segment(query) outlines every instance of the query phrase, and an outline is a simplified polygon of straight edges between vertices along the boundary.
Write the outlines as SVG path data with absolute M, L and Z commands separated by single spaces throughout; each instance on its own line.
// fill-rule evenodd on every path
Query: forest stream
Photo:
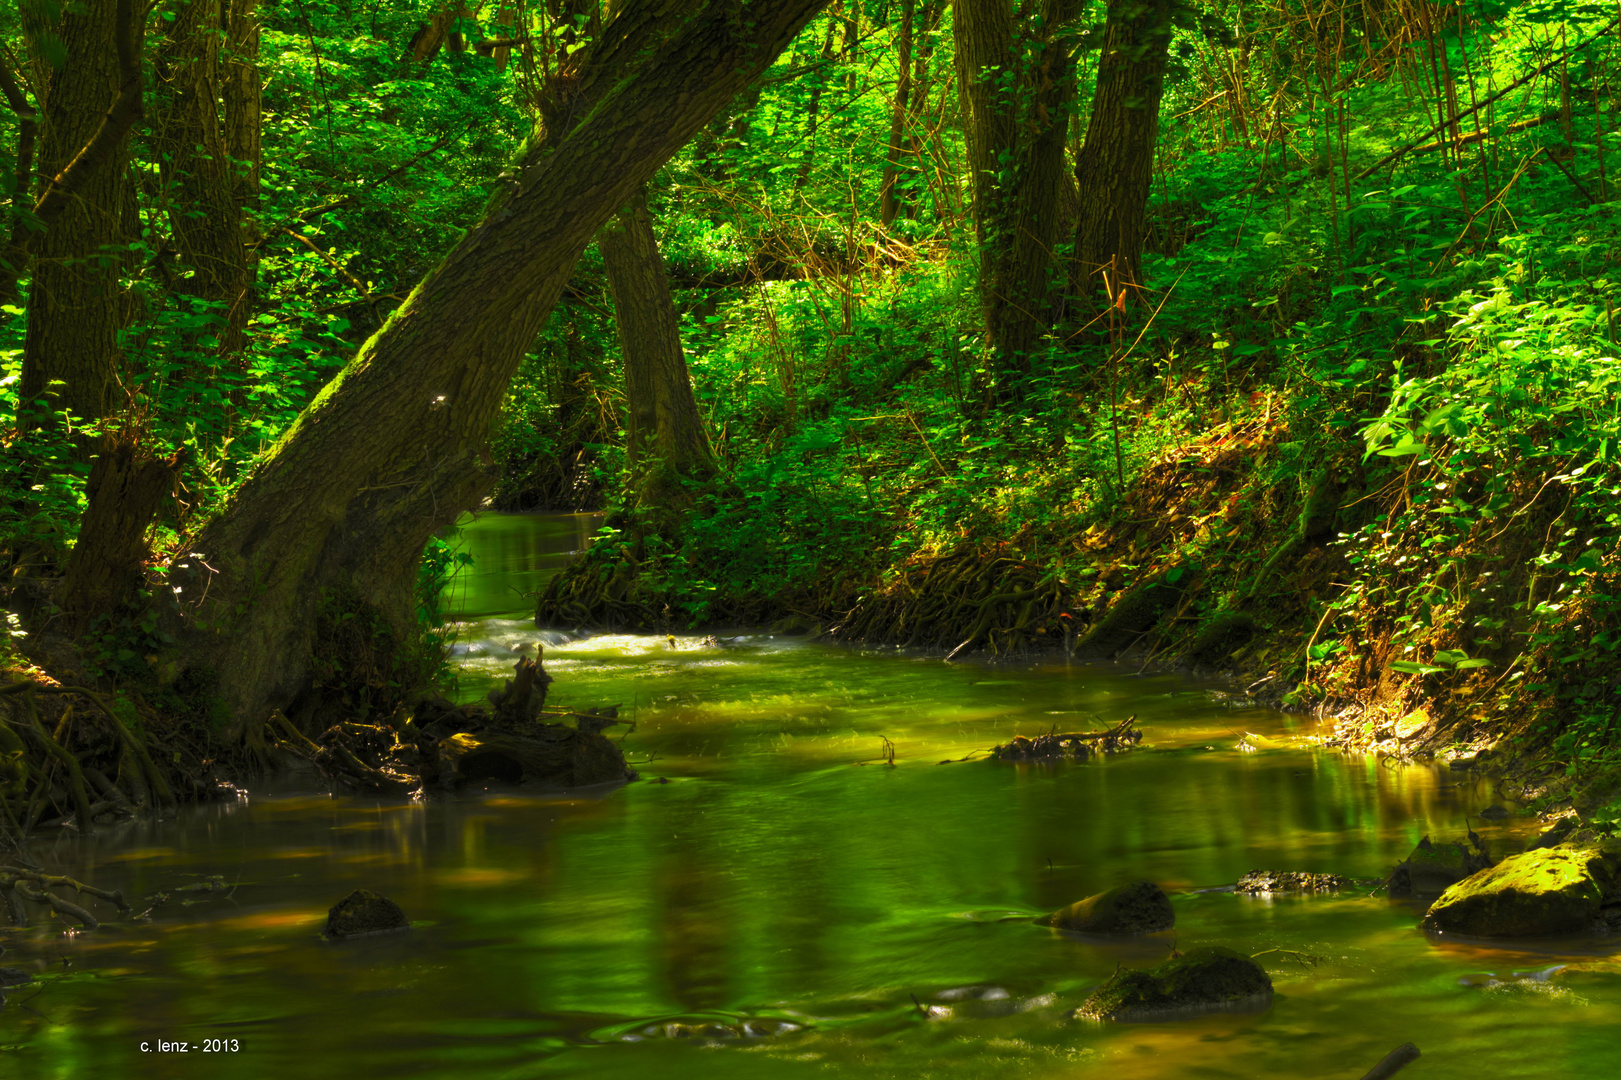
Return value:
M 461 698 L 481 698 L 511 667 L 513 645 L 541 638 L 559 704 L 616 704 L 636 725 L 621 744 L 643 779 L 608 789 L 556 795 L 508 786 L 416 800 L 329 794 L 312 777 L 76 837 L 36 840 L 30 853 L 49 869 L 141 897 L 169 894 L 150 919 L 71 936 L 47 929 L 10 937 L 4 964 L 35 972 L 0 1012 L 0 1044 L 7 1077 L 774 1077 L 1357 1077 L 1400 1042 L 1422 1048 L 1413 1077 L 1534 1077 L 1606 1075 L 1621 1048 L 1621 967 L 1602 938 L 1488 947 L 1425 938 L 1413 906 L 1362 889 L 1331 895 L 1259 899 L 1221 890 L 1250 869 L 1303 870 L 1379 879 L 1423 837 L 1459 837 L 1472 825 L 1496 855 L 1521 848 L 1536 829 L 1524 818 L 1488 823 L 1470 816 L 1497 801 L 1489 778 L 1290 743 L 1317 732 L 1314 719 L 1247 706 L 1222 687 L 1121 667 L 1047 661 L 993 666 L 750 633 L 707 647 L 699 636 L 537 634 L 522 599 L 591 534 L 589 516 L 484 515 L 462 531 L 476 562 L 455 584 Z M 1277 987 L 1269 1011 L 1153 1024 L 1093 1024 L 1066 1017 L 1117 966 L 1146 966 L 1203 943 L 1258 955 Z M 1128 940 L 1082 940 L 1028 920 L 1102 889 L 1146 877 L 1171 893 L 1176 930 Z M 958 760 L 1017 735 L 1111 725 L 1134 713 L 1146 739 L 1132 752 L 1061 766 Z M 408 933 L 330 944 L 319 936 L 329 905 L 359 886 L 397 900 L 414 925 Z M 186 1054 L 156 1052 L 158 1040 L 189 1042 Z M 1246 732 L 1272 745 L 1241 749 Z

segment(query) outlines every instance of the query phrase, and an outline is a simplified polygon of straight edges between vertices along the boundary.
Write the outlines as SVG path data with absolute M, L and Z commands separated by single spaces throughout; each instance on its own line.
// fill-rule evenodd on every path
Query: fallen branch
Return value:
M 1418 1048 L 1410 1042 L 1397 1047 L 1365 1074 L 1362 1080 L 1386 1080 L 1412 1061 L 1421 1056 Z

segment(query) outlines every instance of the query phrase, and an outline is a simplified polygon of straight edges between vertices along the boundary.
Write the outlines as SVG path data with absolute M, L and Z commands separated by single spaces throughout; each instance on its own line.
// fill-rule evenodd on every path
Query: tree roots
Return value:
M 162 738 L 153 734 L 164 726 L 125 698 L 116 705 L 99 692 L 82 687 L 49 685 L 26 680 L 0 687 L 0 833 L 20 838 L 45 824 L 70 824 L 82 834 L 90 834 L 96 826 L 145 809 L 163 809 L 177 805 L 176 786 L 184 785 L 194 798 L 212 794 L 215 788 L 197 779 L 205 771 L 204 755 L 176 730 L 168 730 Z

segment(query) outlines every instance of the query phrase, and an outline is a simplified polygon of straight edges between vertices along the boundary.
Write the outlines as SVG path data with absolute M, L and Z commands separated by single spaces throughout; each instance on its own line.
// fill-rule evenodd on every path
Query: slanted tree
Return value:
M 1176 0 L 1109 0 L 1102 53 L 1099 62 L 1094 98 L 1083 145 L 1077 156 L 1075 171 L 1079 200 L 1073 252 L 1082 292 L 1105 298 L 1104 303 L 1119 303 L 1121 295 L 1142 283 L 1141 260 L 1154 151 L 1174 17 L 1188 13 Z
M 973 196 L 972 207 L 979 258 L 979 288 L 986 334 L 994 359 L 984 388 L 995 400 L 1010 401 L 1022 398 L 1022 381 L 1029 369 L 1029 356 L 1048 329 L 1065 180 L 1064 143 L 1074 88 L 1073 31 L 1081 0 L 1041 0 L 1022 23 L 1010 0 L 953 0 L 959 96 L 963 107 Z
M 713 472 L 714 464 L 694 394 L 680 338 L 678 317 L 643 187 L 597 235 L 612 295 L 624 369 L 628 411 L 627 450 L 632 467 L 639 472 L 639 500 L 650 508 L 673 509 L 681 500 L 681 479 L 705 477 Z
M 617 5 L 588 46 L 570 54 L 554 72 L 555 100 L 483 216 L 303 413 L 167 571 L 179 605 L 169 671 L 195 666 L 213 670 L 218 700 L 241 721 L 258 721 L 273 707 L 290 703 L 309 684 L 314 629 L 324 596 L 341 594 L 399 636 L 414 635 L 413 577 L 426 540 L 480 500 L 495 480 L 486 439 L 513 373 L 555 304 L 580 254 L 605 222 L 712 116 L 770 65 L 826 0 L 686 0 L 629 0 Z

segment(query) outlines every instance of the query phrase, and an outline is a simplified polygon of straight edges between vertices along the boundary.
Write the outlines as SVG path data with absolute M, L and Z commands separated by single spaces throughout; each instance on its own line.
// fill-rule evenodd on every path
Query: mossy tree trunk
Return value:
M 715 467 L 693 391 L 679 333 L 679 321 L 643 189 L 597 235 L 609 282 L 624 365 L 628 411 L 627 450 L 632 467 L 641 473 L 639 499 L 648 506 L 669 507 L 681 501 L 681 479 L 708 476 Z
M 1065 177 L 1064 143 L 1075 80 L 1071 49 L 1080 0 L 1041 0 L 1037 17 L 1022 25 L 1010 0 L 954 0 L 959 96 L 964 110 L 973 196 L 972 209 L 979 255 L 979 286 L 985 329 L 994 359 L 981 390 L 1003 402 L 1021 399 L 1031 356 L 1048 328 Z
M 1175 0 L 1109 0 L 1104 43 L 1090 118 L 1075 169 L 1080 201 L 1073 252 L 1082 292 L 1101 295 L 1107 277 L 1107 302 L 1118 302 L 1121 293 L 1141 284 L 1141 258 L 1159 112 L 1167 66 Z
M 323 595 L 341 592 L 369 608 L 402 636 L 415 632 L 412 585 L 424 543 L 487 493 L 495 477 L 486 438 L 514 373 L 590 239 L 695 132 L 773 61 L 826 0 L 777 0 L 748 4 L 625 0 L 586 48 L 571 54 L 559 77 L 568 82 L 481 220 L 419 285 L 350 363 L 318 396 L 167 572 L 179 602 L 176 660 L 214 669 L 220 702 L 243 723 L 295 698 L 309 682 L 311 641 Z

